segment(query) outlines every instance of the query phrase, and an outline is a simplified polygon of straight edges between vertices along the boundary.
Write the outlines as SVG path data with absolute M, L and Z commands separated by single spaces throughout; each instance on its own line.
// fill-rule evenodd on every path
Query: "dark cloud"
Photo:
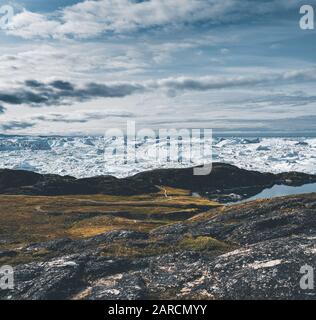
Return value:
M 33 120 L 49 122 L 60 123 L 85 123 L 89 120 L 88 119 L 82 118 L 68 118 L 61 114 L 54 114 L 56 115 L 48 116 L 40 116 L 31 118 L 33 119 Z
M 302 70 L 279 73 L 262 74 L 238 76 L 215 76 L 195 78 L 170 78 L 158 80 L 138 82 L 139 83 L 127 82 L 103 84 L 91 82 L 82 86 L 78 86 L 67 81 L 58 80 L 48 83 L 40 82 L 36 80 L 28 80 L 23 83 L 21 88 L 12 90 L 11 92 L 0 92 L 0 102 L 10 104 L 17 105 L 24 104 L 36 107 L 54 105 L 71 104 L 75 102 L 82 102 L 92 100 L 98 98 L 122 98 L 137 93 L 143 93 L 149 91 L 164 90 L 167 94 L 172 92 L 175 96 L 177 92 L 186 91 L 202 91 L 262 86 L 273 85 L 279 85 L 301 82 L 316 82 L 315 68 L 306 70 Z
M 61 90 L 71 91 L 75 89 L 74 88 L 73 86 L 70 82 L 59 80 L 57 80 L 52 82 L 51 81 L 50 85 L 55 88 Z
M 4 114 L 6 109 L 6 108 L 0 105 L 0 114 Z
M 45 104 L 49 104 L 49 96 L 30 91 L 27 91 L 22 89 L 22 90 L 11 93 L 6 93 L 0 92 L 0 101 L 5 102 L 3 103 L 18 105 L 26 103 L 27 104 L 36 105 Z
M 137 84 L 130 84 L 126 83 L 106 85 L 105 84 L 89 83 L 82 87 L 78 87 L 66 81 L 58 80 L 52 82 L 48 84 L 34 80 L 28 80 L 23 83 L 24 86 L 20 89 L 16 89 L 10 92 L 0 92 L 0 101 L 4 103 L 15 105 L 27 104 L 34 107 L 56 105 L 67 104 L 75 102 L 82 102 L 97 98 L 121 98 L 137 92 L 140 92 L 145 90 L 144 86 Z
M 2 130 L 6 131 L 11 130 L 16 130 L 30 128 L 34 126 L 35 125 L 34 123 L 19 121 L 11 121 L 6 123 L 0 124 L 1 131 Z
M 53 122 L 58 123 L 85 123 L 92 120 L 97 120 L 120 117 L 121 118 L 129 118 L 134 116 L 134 114 L 133 113 L 125 112 L 107 112 L 109 113 L 103 112 L 86 112 L 88 113 L 80 114 L 75 117 L 74 116 L 70 117 L 66 114 L 51 114 L 47 116 L 41 116 L 33 117 L 32 120 L 37 121 Z
M 25 83 L 26 86 L 33 88 L 38 88 L 42 87 L 42 83 L 39 82 L 35 80 L 26 80 Z

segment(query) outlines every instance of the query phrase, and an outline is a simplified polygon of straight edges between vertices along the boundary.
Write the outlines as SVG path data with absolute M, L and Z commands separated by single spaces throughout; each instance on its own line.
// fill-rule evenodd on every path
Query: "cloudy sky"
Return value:
M 210 128 L 227 131 L 316 131 L 316 30 L 300 30 L 300 5 L 308 3 L 316 7 L 316 0 L 100 0 L 96 1 L 60 0 L 51 1 L 37 0 L 12 1 L 0 0 L 0 6 L 9 4 L 14 8 L 15 14 L 7 29 L 0 31 L 0 134 L 103 134 L 107 128 L 125 127 L 128 120 L 135 120 L 138 128 Z

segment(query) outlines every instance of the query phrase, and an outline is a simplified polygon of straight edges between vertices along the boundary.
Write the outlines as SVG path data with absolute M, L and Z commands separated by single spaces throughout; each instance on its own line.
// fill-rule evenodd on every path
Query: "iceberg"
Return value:
M 68 175 L 80 178 L 111 174 L 117 177 L 126 177 L 141 172 L 161 168 L 178 168 L 189 167 L 213 161 L 229 163 L 245 169 L 250 169 L 265 172 L 279 173 L 286 171 L 298 171 L 312 174 L 316 174 L 316 138 L 301 138 L 269 137 L 251 138 L 229 137 L 214 137 L 213 141 L 205 141 L 206 147 L 213 149 L 213 156 L 208 155 L 203 158 L 198 152 L 200 140 L 192 141 L 192 152 L 190 152 L 190 140 L 182 140 L 178 158 L 161 161 L 156 156 L 156 151 L 168 154 L 168 141 L 164 138 L 157 143 L 156 139 L 135 140 L 137 154 L 136 161 L 126 163 L 122 160 L 119 164 L 115 155 L 105 151 L 113 150 L 121 145 L 121 141 L 103 138 L 99 136 L 91 137 L 31 137 L 23 136 L 16 137 L 12 136 L 8 137 L 0 136 L 0 168 L 19 169 L 46 173 Z

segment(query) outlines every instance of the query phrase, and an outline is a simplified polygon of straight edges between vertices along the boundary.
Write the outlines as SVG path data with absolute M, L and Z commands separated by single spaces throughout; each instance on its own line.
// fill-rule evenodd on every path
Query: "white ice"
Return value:
M 190 141 L 182 141 L 182 148 L 179 152 L 180 160 L 177 154 L 167 162 L 167 157 L 156 159 L 156 147 L 167 155 L 168 146 L 166 140 L 155 144 L 153 140 L 143 141 L 136 141 L 137 162 L 129 160 L 126 164 L 122 161 L 118 161 L 112 151 L 115 147 L 119 148 L 123 144 L 119 139 L 114 141 L 100 137 L 9 137 L 1 136 L 0 141 L 0 168 L 4 168 L 30 170 L 41 173 L 49 173 L 74 176 L 80 178 L 101 175 L 111 175 L 122 177 L 133 175 L 139 172 L 160 168 L 187 167 L 211 162 L 211 156 L 200 157 L 199 151 L 199 141 L 193 141 L 193 153 L 189 149 Z M 213 142 L 207 141 L 209 151 L 212 143 L 213 161 L 230 163 L 245 169 L 276 173 L 288 171 L 297 171 L 316 174 L 316 138 L 246 138 L 235 137 L 231 138 L 214 138 Z

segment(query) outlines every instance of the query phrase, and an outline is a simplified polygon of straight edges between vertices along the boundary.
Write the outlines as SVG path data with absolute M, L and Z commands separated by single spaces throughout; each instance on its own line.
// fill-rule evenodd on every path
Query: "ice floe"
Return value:
M 144 171 L 159 168 L 186 167 L 200 164 L 211 161 L 210 157 L 202 159 L 198 152 L 199 141 L 193 141 L 193 147 L 190 153 L 189 147 L 190 141 L 183 140 L 181 149 L 178 158 L 164 161 L 157 159 L 156 154 L 157 149 L 167 154 L 168 141 L 164 140 L 158 141 L 154 140 L 136 141 L 137 162 L 117 163 L 117 158 L 110 152 L 105 152 L 108 148 L 113 149 L 123 141 L 106 139 L 102 137 L 14 137 L 0 136 L 0 168 L 21 169 L 35 171 L 41 173 L 49 173 L 65 175 L 71 175 L 77 177 L 88 177 L 100 175 L 114 175 L 118 177 L 129 176 Z M 206 140 L 206 145 L 213 150 L 213 161 L 230 163 L 249 170 L 258 170 L 264 172 L 274 172 L 297 171 L 316 174 L 316 138 L 302 138 L 262 137 L 258 138 L 222 137 L 213 139 L 213 143 Z

